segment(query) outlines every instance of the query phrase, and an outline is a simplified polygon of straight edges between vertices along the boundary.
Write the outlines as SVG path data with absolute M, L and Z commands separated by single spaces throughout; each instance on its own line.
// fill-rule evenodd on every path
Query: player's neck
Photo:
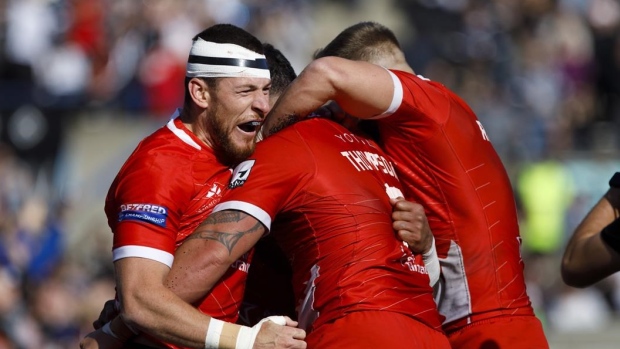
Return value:
M 406 63 L 405 62 L 401 62 L 395 64 L 390 67 L 389 68 L 389 69 L 403 71 L 413 74 L 415 74 L 414 70 Z
M 202 120 L 201 115 L 197 115 L 187 108 L 183 108 L 181 112 L 179 117 L 187 129 L 199 139 L 205 145 L 213 149 L 212 142 L 207 131 L 201 126 L 200 121 Z

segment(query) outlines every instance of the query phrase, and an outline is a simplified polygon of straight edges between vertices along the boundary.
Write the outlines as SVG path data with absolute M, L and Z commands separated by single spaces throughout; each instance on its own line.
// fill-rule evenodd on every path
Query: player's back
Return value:
M 529 299 L 525 291 L 516 208 L 512 188 L 508 176 L 483 127 L 469 107 L 457 96 L 441 85 L 407 73 L 395 72 L 403 85 L 403 103 L 395 113 L 379 122 L 385 150 L 395 162 L 407 194 L 424 205 L 436 241 L 438 253 L 442 261 L 442 274 L 450 287 L 441 290 L 440 312 L 446 317 L 446 323 L 475 314 L 482 317 L 506 314 L 532 314 Z
M 392 228 L 391 213 L 388 192 L 401 192 L 394 168 L 381 151 L 372 141 L 354 135 L 338 124 L 322 119 L 311 119 L 300 122 L 281 131 L 258 144 L 244 188 L 243 195 L 236 196 L 236 189 L 231 190 L 224 200 L 242 200 L 259 207 L 275 219 L 271 232 L 292 263 L 294 287 L 299 306 L 298 313 L 301 327 L 313 323 L 314 328 L 354 311 L 367 310 L 393 311 L 412 316 L 432 327 L 439 327 L 440 323 L 426 271 L 420 258 L 416 260 L 396 237 Z

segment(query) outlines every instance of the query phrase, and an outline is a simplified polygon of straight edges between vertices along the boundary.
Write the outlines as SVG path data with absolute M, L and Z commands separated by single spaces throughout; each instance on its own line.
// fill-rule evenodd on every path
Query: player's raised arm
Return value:
M 334 100 L 347 113 L 360 118 L 369 118 L 386 112 L 392 103 L 394 95 L 394 83 L 391 73 L 381 66 L 366 62 L 354 61 L 336 57 L 324 57 L 313 61 L 306 67 L 283 94 L 272 109 L 263 126 L 265 135 L 269 135 L 280 124 L 283 119 L 292 118 L 303 118 L 330 100 Z

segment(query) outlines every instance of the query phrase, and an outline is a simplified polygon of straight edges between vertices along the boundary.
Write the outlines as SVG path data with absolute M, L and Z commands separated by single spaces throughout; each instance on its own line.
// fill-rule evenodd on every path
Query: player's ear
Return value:
M 203 79 L 199 78 L 191 78 L 188 83 L 188 90 L 191 97 L 195 104 L 200 107 L 205 109 L 208 108 L 210 101 L 209 87 L 207 83 Z

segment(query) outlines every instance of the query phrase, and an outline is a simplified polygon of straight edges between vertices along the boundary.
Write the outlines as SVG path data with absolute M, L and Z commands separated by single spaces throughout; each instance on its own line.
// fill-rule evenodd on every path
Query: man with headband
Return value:
M 176 348 L 164 342 L 190 348 L 305 348 L 305 332 L 294 327 L 297 323 L 285 317 L 270 318 L 251 328 L 233 324 L 237 319 L 252 251 L 241 256 L 212 287 L 207 295 L 174 294 L 168 287 L 175 280 L 166 280 L 177 247 L 206 218 L 225 192 L 231 175 L 230 167 L 242 161 L 254 151 L 256 133 L 269 109 L 270 74 L 260 41 L 245 31 L 232 25 L 215 25 L 203 31 L 194 38 L 188 61 L 183 108 L 174 114 L 168 124 L 144 139 L 125 163 L 110 188 L 105 207 L 109 224 L 114 234 L 113 257 L 115 266 L 118 300 L 121 315 L 81 343 L 82 348 L 104 347 L 103 342 L 92 343 L 105 333 L 118 339 L 117 348 L 134 335 L 123 323 L 142 333 L 131 340 L 130 348 Z

